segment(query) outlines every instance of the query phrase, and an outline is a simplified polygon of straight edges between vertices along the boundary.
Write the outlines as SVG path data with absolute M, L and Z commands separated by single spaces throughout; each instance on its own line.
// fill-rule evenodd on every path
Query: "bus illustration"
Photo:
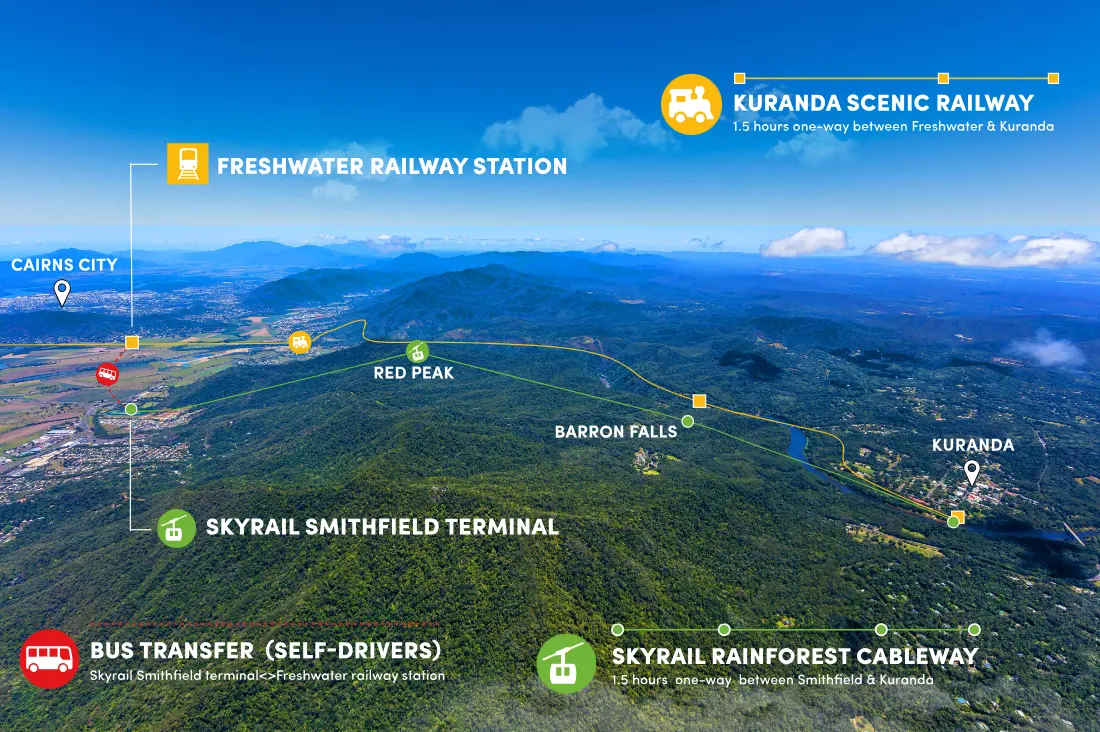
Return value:
M 111 363 L 106 362 L 99 365 L 96 372 L 96 377 L 100 384 L 107 386 L 112 386 L 119 380 L 119 370 Z
M 45 670 L 54 670 L 64 673 L 73 668 L 73 661 L 71 649 L 66 646 L 27 646 L 26 651 L 26 665 L 28 670 L 33 673 Z
M 184 147 L 179 149 L 179 175 L 177 180 L 200 180 L 198 173 L 199 153 L 198 148 L 188 147 Z

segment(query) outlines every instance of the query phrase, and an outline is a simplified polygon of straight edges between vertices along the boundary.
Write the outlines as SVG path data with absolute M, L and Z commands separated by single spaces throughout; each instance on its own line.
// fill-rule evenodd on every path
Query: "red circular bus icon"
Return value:
M 39 688 L 48 689 L 58 688 L 68 683 L 75 675 L 79 667 L 79 654 L 75 641 L 68 635 L 61 631 L 49 629 L 36 632 L 26 640 L 20 651 L 20 667 L 28 681 Z
M 119 376 L 119 372 L 118 368 L 115 364 L 108 362 L 104 362 L 99 365 L 96 370 L 96 377 L 100 384 L 109 387 L 117 383 Z

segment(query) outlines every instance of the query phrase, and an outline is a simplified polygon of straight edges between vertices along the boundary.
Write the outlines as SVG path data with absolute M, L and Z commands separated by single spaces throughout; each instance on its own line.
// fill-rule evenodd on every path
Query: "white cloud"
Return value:
M 313 196 L 331 199 L 331 200 L 350 201 L 358 196 L 359 192 L 357 186 L 333 180 L 329 180 L 324 184 L 313 187 L 312 192 Z
M 1043 366 L 1059 366 L 1072 367 L 1084 365 L 1086 359 L 1082 350 L 1069 340 L 1057 339 L 1048 331 L 1044 329 L 1039 329 L 1034 338 L 1014 341 L 1009 349 L 1012 353 L 1025 356 L 1033 359 Z
M 709 237 L 694 237 L 685 242 L 688 246 L 709 251 L 720 251 L 724 246 L 724 240 L 714 240 Z
M 418 250 L 419 244 L 407 236 L 383 234 L 364 239 L 355 239 L 345 235 L 338 235 L 323 233 L 317 235 L 311 239 L 303 240 L 302 244 L 320 243 L 325 246 L 330 246 L 335 250 L 354 254 L 358 253 L 373 252 L 385 255 L 396 254 Z
M 743 111 L 734 111 L 733 118 L 739 122 L 781 123 L 797 120 L 797 116 L 793 111 L 789 111 L 778 117 L 774 117 L 762 115 L 757 111 L 746 109 Z M 777 95 L 781 95 L 786 87 L 782 86 L 772 87 L 764 83 L 756 83 L 749 92 L 754 95 L 758 94 L 762 95 L 770 93 Z
M 388 158 L 391 144 L 384 139 L 375 139 L 365 145 L 354 141 L 343 145 L 332 145 L 323 150 L 317 157 L 346 158 L 361 158 L 364 162 L 364 174 L 344 177 L 348 179 L 357 181 L 372 180 L 386 180 L 387 175 L 370 175 L 370 158 Z M 336 180 L 330 180 L 325 183 L 312 187 L 312 195 L 316 197 L 347 202 L 357 197 L 359 193 L 357 184 L 346 183 Z
M 360 242 L 354 242 L 372 250 L 380 254 L 389 256 L 399 254 L 416 251 L 419 243 L 411 241 L 408 237 L 394 237 L 384 240 L 371 240 Z
M 620 251 L 620 245 L 613 241 L 604 241 L 586 250 L 587 252 L 591 253 L 614 252 Z
M 418 243 L 413 241 L 410 237 L 397 235 L 382 234 L 375 237 L 371 240 L 367 240 L 361 243 L 371 246 L 380 253 L 391 254 L 415 251 L 418 247 Z
M 844 231 L 828 227 L 816 227 L 814 228 L 805 228 L 788 237 L 773 240 L 761 246 L 760 251 L 761 256 L 770 257 L 792 257 L 807 256 L 823 252 L 833 252 L 842 251 L 847 248 L 847 239 Z
M 484 131 L 483 140 L 490 147 L 519 147 L 522 153 L 552 153 L 560 149 L 565 155 L 579 161 L 604 148 L 613 140 L 622 140 L 644 146 L 663 148 L 671 143 L 671 135 L 661 122 L 645 123 L 628 110 L 618 107 L 608 108 L 601 97 L 593 93 L 560 112 L 551 107 L 526 107 L 517 119 L 492 124 Z
M 1050 237 L 1040 237 L 1028 239 L 1021 249 L 1013 254 L 1014 266 L 1037 266 L 1084 263 L 1093 258 L 1097 249 L 1097 243 L 1079 236 L 1060 232 Z
M 389 150 L 393 145 L 384 139 L 375 139 L 364 145 L 354 141 L 346 145 L 331 147 L 322 151 L 318 157 L 347 157 L 360 158 L 364 160 L 364 174 L 350 177 L 363 180 L 385 180 L 388 176 L 384 174 L 374 175 L 370 174 L 370 159 L 375 157 L 385 159 L 390 157 Z
M 880 242 L 869 249 L 869 253 L 896 258 L 904 261 L 948 263 L 964 266 L 990 267 L 1054 266 L 1085 263 L 1095 258 L 1098 244 L 1081 236 L 1065 233 L 1042 237 L 1015 236 L 1006 241 L 997 235 L 987 235 L 952 237 L 927 234 L 914 234 L 907 232 Z
M 842 140 L 830 132 L 823 130 L 799 133 L 789 140 L 778 143 L 767 152 L 768 158 L 781 159 L 790 157 L 810 165 L 817 165 L 832 160 L 844 159 L 850 156 L 857 143 L 853 140 Z

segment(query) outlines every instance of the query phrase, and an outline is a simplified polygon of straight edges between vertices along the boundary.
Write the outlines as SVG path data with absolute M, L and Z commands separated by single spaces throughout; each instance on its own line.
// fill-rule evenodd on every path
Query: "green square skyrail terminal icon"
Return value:
M 577 692 L 585 688 L 593 679 L 596 667 L 596 660 L 594 650 L 582 637 L 570 634 L 560 634 L 552 638 L 543 645 L 538 653 L 537 668 L 540 679 L 549 689 L 558 693 L 569 694 Z

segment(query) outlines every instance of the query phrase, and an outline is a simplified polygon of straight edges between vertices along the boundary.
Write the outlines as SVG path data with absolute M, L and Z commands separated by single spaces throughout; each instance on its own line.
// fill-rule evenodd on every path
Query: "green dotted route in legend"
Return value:
M 978 637 L 982 631 L 981 624 L 971 623 L 964 627 L 916 628 L 907 627 L 893 628 L 884 623 L 878 623 L 872 627 L 832 628 L 822 627 L 775 627 L 733 628 L 729 623 L 722 623 L 715 627 L 692 627 L 688 628 L 666 627 L 649 627 L 629 628 L 621 623 L 615 623 L 610 626 L 610 633 L 617 638 L 627 633 L 708 633 L 715 632 L 724 638 L 734 633 L 821 633 L 860 632 L 871 633 L 883 638 L 891 632 L 934 633 L 965 633 L 971 637 Z

